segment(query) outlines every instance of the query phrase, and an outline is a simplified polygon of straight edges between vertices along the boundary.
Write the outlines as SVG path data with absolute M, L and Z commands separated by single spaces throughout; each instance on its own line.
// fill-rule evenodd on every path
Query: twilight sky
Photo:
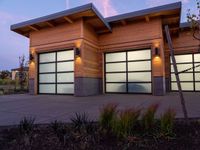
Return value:
M 28 59 L 29 40 L 26 38 L 11 31 L 10 30 L 10 25 L 31 19 L 39 17 L 64 10 L 68 8 L 71 8 L 93 2 L 98 9 L 103 15 L 105 17 L 111 16 L 147 8 L 161 5 L 175 2 L 182 1 L 183 6 L 182 13 L 182 22 L 186 22 L 186 15 L 188 8 L 195 12 L 195 0 L 0 0 L 0 70 L 9 70 L 19 66 L 18 57 L 24 54 Z

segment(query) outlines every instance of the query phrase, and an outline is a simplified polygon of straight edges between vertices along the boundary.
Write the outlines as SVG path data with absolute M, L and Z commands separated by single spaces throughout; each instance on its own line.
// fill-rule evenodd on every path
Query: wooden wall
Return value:
M 30 64 L 29 74 L 31 79 L 35 79 L 35 86 L 37 83 L 37 53 L 49 51 L 53 51 L 62 49 L 67 48 L 72 48 L 79 47 L 81 50 L 81 57 L 75 59 L 75 77 L 80 77 L 103 78 L 103 53 L 113 51 L 121 51 L 130 49 L 135 50 L 133 49 L 152 48 L 152 60 L 153 76 L 169 76 L 169 51 L 167 45 L 164 41 L 162 29 L 162 22 L 161 18 L 156 18 L 154 19 L 150 19 L 150 21 L 144 21 L 129 23 L 125 25 L 112 26 L 112 33 L 106 33 L 99 35 L 96 34 L 93 28 L 82 19 L 74 22 L 73 24 L 68 23 L 54 27 L 45 29 L 38 31 L 32 32 L 30 35 L 30 53 L 33 53 L 35 56 L 35 63 Z M 188 52 L 192 50 L 196 50 L 199 43 L 192 38 L 191 32 L 187 31 L 181 31 L 179 37 L 174 37 L 173 40 L 174 47 L 177 53 Z M 160 47 L 160 59 L 155 59 L 154 55 L 154 51 L 155 47 Z
M 191 30 L 187 29 L 185 30 L 181 30 L 178 37 L 172 37 L 173 46 L 175 51 L 175 54 L 179 54 L 192 53 L 197 52 L 199 48 L 199 44 L 200 44 L 198 40 L 194 39 L 192 34 Z M 167 44 L 165 41 L 165 59 L 166 69 L 165 73 L 166 71 L 166 76 L 169 77 L 170 75 L 170 52 Z
M 117 27 L 113 27 L 112 33 L 110 33 L 104 34 L 99 36 L 99 41 L 101 49 L 105 51 L 106 50 L 107 52 L 110 48 L 111 50 L 111 51 L 115 49 L 120 49 L 124 47 L 125 48 L 131 46 L 129 47 L 136 46 L 141 47 L 142 45 L 145 46 L 151 45 L 154 40 L 163 38 L 162 37 L 161 20 L 162 19 L 157 18 L 157 19 L 150 20 L 149 22 L 143 21 L 131 23 L 132 24 L 122 25 Z
M 98 37 L 94 30 L 89 24 L 83 23 L 83 40 L 81 46 L 81 57 L 76 60 L 76 66 L 77 70 L 75 72 L 75 76 L 78 77 L 87 77 L 98 78 L 102 78 L 102 58 L 101 54 L 99 50 L 98 41 Z
M 68 23 L 54 27 L 50 27 L 45 29 L 40 30 L 40 31 L 31 32 L 30 37 L 30 46 L 33 47 L 50 44 L 53 44 L 62 42 L 71 41 L 81 37 L 81 28 L 82 20 L 78 20 L 72 24 Z
M 165 75 L 164 62 L 164 49 L 163 42 L 162 23 L 161 18 L 157 18 L 153 19 L 149 19 L 151 20 L 148 22 L 144 20 L 145 21 L 136 22 L 125 25 L 121 25 L 114 27 L 113 28 L 112 33 L 110 33 L 104 34 L 99 36 L 99 40 L 101 52 L 120 51 L 130 49 L 134 50 L 135 49 L 149 48 L 152 49 L 152 66 L 153 76 L 163 76 Z M 161 58 L 159 59 L 154 59 L 154 49 L 156 46 L 160 48 Z

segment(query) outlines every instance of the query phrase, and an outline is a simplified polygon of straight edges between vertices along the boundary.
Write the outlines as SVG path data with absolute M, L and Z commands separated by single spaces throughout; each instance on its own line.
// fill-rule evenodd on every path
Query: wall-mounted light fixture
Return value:
M 32 53 L 29 55 L 29 62 L 30 62 L 34 61 L 34 57 Z
M 160 56 L 160 49 L 157 47 L 155 47 L 155 56 L 158 57 Z
M 81 56 L 81 52 L 80 48 L 76 48 L 75 50 L 75 54 L 78 58 L 79 57 Z

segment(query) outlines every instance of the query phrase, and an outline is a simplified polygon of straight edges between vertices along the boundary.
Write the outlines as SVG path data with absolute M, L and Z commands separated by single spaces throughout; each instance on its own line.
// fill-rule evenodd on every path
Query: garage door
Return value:
M 151 64 L 151 51 L 150 49 L 146 49 L 144 50 L 125 51 L 121 52 L 105 53 L 105 92 L 110 93 L 152 93 L 152 85 Z
M 195 67 L 200 65 L 200 54 L 186 54 L 184 55 L 175 55 L 176 60 L 177 64 L 178 72 L 180 72 L 190 68 L 192 68 L 192 69 L 187 71 L 187 72 L 179 74 L 180 79 L 183 91 L 200 91 L 200 67 Z M 171 60 L 171 90 L 173 91 L 178 91 L 177 84 L 173 67 L 172 62 Z
M 39 54 L 39 71 L 38 78 L 39 76 L 38 85 L 38 90 L 39 94 L 73 94 L 74 92 L 74 50 L 67 50 L 63 51 Z

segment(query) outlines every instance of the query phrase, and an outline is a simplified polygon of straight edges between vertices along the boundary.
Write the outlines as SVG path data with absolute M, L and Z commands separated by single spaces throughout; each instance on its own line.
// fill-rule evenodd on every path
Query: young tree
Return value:
M 23 55 L 19 57 L 19 79 L 20 89 L 23 90 L 24 90 L 24 87 L 26 80 L 25 65 L 25 56 Z
M 192 24 L 191 25 L 191 29 L 192 29 L 193 36 L 195 39 L 200 41 L 200 0 L 196 0 L 196 6 L 197 4 L 196 9 L 196 13 L 192 13 L 190 9 L 188 11 L 187 15 L 187 19 L 188 23 Z

